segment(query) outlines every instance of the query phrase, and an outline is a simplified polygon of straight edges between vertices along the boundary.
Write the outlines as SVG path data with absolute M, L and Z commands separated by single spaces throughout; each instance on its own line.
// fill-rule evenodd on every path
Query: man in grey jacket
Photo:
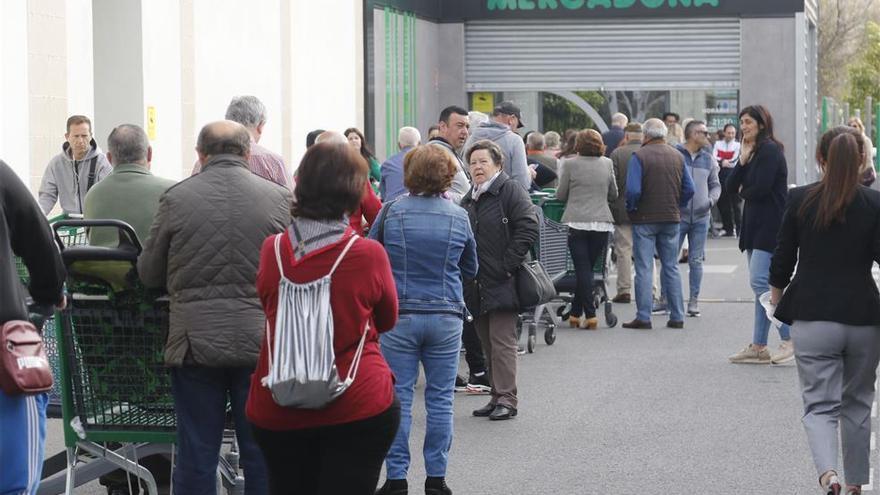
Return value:
M 465 151 L 478 141 L 484 139 L 492 140 L 501 148 L 503 155 L 503 171 L 529 191 L 531 187 L 532 177 L 528 167 L 525 146 L 522 138 L 512 130 L 523 127 L 521 112 L 518 106 L 511 102 L 505 101 L 496 106 L 490 120 L 481 124 L 472 130 L 470 136 L 465 144 Z
M 144 249 L 138 260 L 138 272 L 145 286 L 166 288 L 171 300 L 169 333 L 165 349 L 165 362 L 171 367 L 172 385 L 177 423 L 179 456 L 173 478 L 173 492 L 178 493 L 214 494 L 218 459 L 225 422 L 227 393 L 230 397 L 241 453 L 241 462 L 247 475 L 246 494 L 268 494 L 267 476 L 261 453 L 252 436 L 245 414 L 251 374 L 255 367 L 265 326 L 265 318 L 255 286 L 261 243 L 268 236 L 283 231 L 289 223 L 290 191 L 249 171 L 250 136 L 244 126 L 228 120 L 207 124 L 198 135 L 197 150 L 202 172 L 170 188 L 163 194 Z
M 675 145 L 683 157 L 694 183 L 694 195 L 687 205 L 681 208 L 680 236 L 679 249 L 682 245 L 686 236 L 688 240 L 689 288 L 689 301 L 687 307 L 688 316 L 695 317 L 700 315 L 698 300 L 702 279 L 705 245 L 711 221 L 711 208 L 717 202 L 721 192 L 721 187 L 718 175 L 719 167 L 711 153 L 707 150 L 708 144 L 708 132 L 705 122 L 693 119 L 685 128 L 685 144 Z
M 427 143 L 438 146 L 444 149 L 455 159 L 457 170 L 447 194 L 456 204 L 460 203 L 462 198 L 470 191 L 471 185 L 468 166 L 463 163 L 460 154 L 469 134 L 469 126 L 468 113 L 464 108 L 453 105 L 443 109 L 439 117 L 438 134 Z
M 89 189 L 96 183 L 109 175 L 112 169 L 109 162 L 93 138 L 90 118 L 80 115 L 73 115 L 67 119 L 67 130 L 61 152 L 50 161 L 44 173 L 39 191 L 39 204 L 43 214 L 48 215 L 58 202 L 64 213 L 82 214 L 84 199 Z

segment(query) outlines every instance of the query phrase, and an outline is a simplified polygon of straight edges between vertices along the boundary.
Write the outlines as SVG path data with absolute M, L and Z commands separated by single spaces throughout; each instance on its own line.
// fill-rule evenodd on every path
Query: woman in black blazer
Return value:
M 822 488 L 828 494 L 840 494 L 841 486 L 837 475 L 838 422 L 842 427 L 843 462 L 847 480 L 846 494 L 861 494 L 861 485 L 869 482 L 871 416 L 877 367 L 880 360 L 880 295 L 871 273 L 872 264 L 880 259 L 880 193 L 860 185 L 860 168 L 864 160 L 865 146 L 860 134 L 846 127 L 838 127 L 824 134 L 817 150 L 817 160 L 824 174 L 820 182 L 794 189 L 790 193 L 770 271 L 771 304 L 777 304 L 776 318 L 791 325 L 804 405 L 803 422 Z M 791 278 L 797 264 L 797 273 Z
M 751 288 L 755 296 L 753 333 L 751 342 L 740 351 L 728 357 L 732 363 L 759 364 L 780 364 L 792 361 L 794 357 L 788 326 L 783 324 L 778 330 L 781 342 L 777 351 L 771 355 L 767 347 L 770 322 L 758 298 L 769 290 L 768 276 L 771 258 L 776 245 L 777 233 L 782 220 L 786 200 L 788 171 L 782 144 L 774 138 L 772 117 L 767 109 L 760 105 L 745 107 L 739 115 L 743 138 L 740 159 L 728 178 L 725 185 L 730 195 L 738 195 L 744 199 L 739 248 L 747 254 Z

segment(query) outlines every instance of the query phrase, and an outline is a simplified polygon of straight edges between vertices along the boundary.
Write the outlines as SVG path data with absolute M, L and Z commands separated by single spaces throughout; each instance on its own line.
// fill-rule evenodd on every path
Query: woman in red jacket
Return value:
M 342 378 L 347 375 L 364 329 L 368 332 L 356 379 L 346 391 L 323 409 L 300 409 L 278 406 L 260 379 L 268 374 L 267 350 L 265 337 L 257 367 L 253 375 L 246 413 L 254 428 L 254 435 L 266 458 L 271 493 L 369 495 L 375 490 L 383 461 L 398 428 L 400 409 L 394 395 L 392 374 L 379 349 L 377 333 L 391 330 L 396 323 L 398 308 L 396 289 L 387 254 L 378 242 L 358 238 L 345 253 L 331 278 L 331 308 L 334 326 L 334 348 L 338 373 Z M 280 253 L 284 276 L 294 283 L 303 284 L 327 275 L 354 233 L 344 217 L 356 210 L 362 197 L 367 177 L 367 164 L 351 146 L 323 142 L 307 150 L 298 170 L 292 224 L 281 236 Z M 274 332 L 280 278 L 273 236 L 264 240 L 256 284 L 270 328 Z

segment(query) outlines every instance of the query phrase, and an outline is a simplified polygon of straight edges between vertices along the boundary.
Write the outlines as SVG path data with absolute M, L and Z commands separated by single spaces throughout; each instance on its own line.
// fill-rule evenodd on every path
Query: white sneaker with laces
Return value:
M 771 356 L 771 364 L 784 364 L 792 361 L 795 359 L 794 352 L 794 348 L 791 340 L 783 340 L 775 352 Z

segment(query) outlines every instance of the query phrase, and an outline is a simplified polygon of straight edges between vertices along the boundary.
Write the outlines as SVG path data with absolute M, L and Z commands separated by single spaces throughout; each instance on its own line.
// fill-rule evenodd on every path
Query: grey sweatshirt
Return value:
M 487 139 L 493 141 L 501 148 L 504 160 L 503 169 L 511 178 L 521 184 L 527 192 L 531 188 L 531 180 L 528 168 L 525 147 L 523 140 L 519 135 L 510 130 L 509 126 L 490 120 L 481 124 L 473 130 L 465 145 L 465 150 L 469 149 L 473 144 L 480 140 Z
M 471 184 L 469 176 L 466 172 L 465 165 L 452 146 L 446 141 L 442 139 L 436 138 L 429 141 L 429 144 L 435 145 L 442 148 L 452 155 L 456 162 L 457 166 L 457 171 L 454 177 L 451 186 L 447 191 L 447 196 L 457 204 L 460 204 L 462 199 L 471 188 Z
M 90 162 L 93 157 L 96 157 L 94 184 L 101 180 L 111 173 L 112 167 L 93 138 L 90 148 L 82 160 L 73 160 L 72 153 L 68 142 L 64 142 L 61 152 L 50 161 L 44 173 L 39 192 L 38 202 L 43 213 L 47 215 L 58 202 L 65 213 L 81 213 L 87 191 Z

